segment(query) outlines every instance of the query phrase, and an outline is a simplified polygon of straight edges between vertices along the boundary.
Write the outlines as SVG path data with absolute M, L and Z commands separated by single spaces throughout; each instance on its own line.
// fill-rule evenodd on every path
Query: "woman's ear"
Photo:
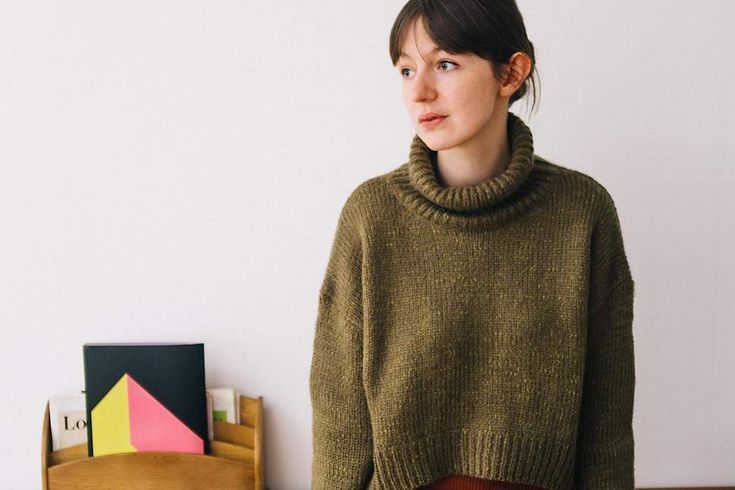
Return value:
M 508 63 L 503 65 L 503 81 L 501 85 L 501 94 L 509 96 L 516 92 L 518 88 L 522 85 L 530 73 L 532 63 L 530 58 L 524 53 L 519 51 L 513 54 Z

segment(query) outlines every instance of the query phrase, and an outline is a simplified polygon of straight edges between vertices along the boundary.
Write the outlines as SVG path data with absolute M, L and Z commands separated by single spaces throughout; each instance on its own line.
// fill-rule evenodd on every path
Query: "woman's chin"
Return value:
M 451 148 L 453 144 L 450 138 L 445 135 L 440 134 L 432 131 L 425 131 L 417 133 L 421 139 L 431 150 L 436 151 L 440 151 L 445 150 Z

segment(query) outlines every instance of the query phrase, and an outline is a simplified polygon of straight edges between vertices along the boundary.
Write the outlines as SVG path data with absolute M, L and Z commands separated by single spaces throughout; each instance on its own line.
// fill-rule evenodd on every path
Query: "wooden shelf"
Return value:
M 88 457 L 86 443 L 52 452 L 48 402 L 45 409 L 42 434 L 42 452 L 41 465 L 43 490 L 125 490 L 133 488 L 143 490 L 208 490 L 214 488 L 225 490 L 267 490 L 264 483 L 263 397 L 252 398 L 240 396 L 240 425 L 219 421 L 213 423 L 214 440 L 210 441 L 210 455 L 170 452 L 134 452 Z

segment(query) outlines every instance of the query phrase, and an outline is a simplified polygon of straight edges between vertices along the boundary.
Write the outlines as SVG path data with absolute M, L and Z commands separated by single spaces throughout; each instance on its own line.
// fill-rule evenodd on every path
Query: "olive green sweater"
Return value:
M 417 135 L 412 141 L 408 163 L 357 185 L 342 207 L 320 294 L 310 374 L 313 444 L 312 489 L 364 489 L 410 490 L 452 473 L 534 485 L 553 490 L 634 489 L 634 443 L 632 425 L 635 377 L 632 328 L 634 285 L 624 247 L 617 211 L 609 192 L 593 178 L 534 155 L 531 131 L 522 120 L 509 111 L 507 127 L 512 157 L 503 174 L 471 187 L 442 187 L 437 180 L 434 154 Z

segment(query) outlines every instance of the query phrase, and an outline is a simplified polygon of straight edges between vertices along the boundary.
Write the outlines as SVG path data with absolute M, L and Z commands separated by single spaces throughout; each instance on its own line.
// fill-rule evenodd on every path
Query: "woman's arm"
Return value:
M 632 423 L 635 383 L 634 350 L 632 330 L 634 294 L 634 284 L 625 252 L 619 220 L 612 198 L 604 190 L 600 210 L 600 217 L 592 235 L 591 248 L 587 345 L 579 430 L 578 434 L 575 470 L 575 488 L 585 490 L 606 489 L 634 490 L 634 443 Z
M 358 209 L 353 199 L 348 199 L 341 212 L 325 276 L 319 293 L 319 307 L 314 342 L 313 357 L 310 374 L 310 390 L 313 413 L 312 425 L 313 441 L 312 490 L 327 489 L 332 490 L 365 488 L 373 472 L 371 424 L 362 381 L 362 292 L 361 282 L 362 249 L 357 217 Z

